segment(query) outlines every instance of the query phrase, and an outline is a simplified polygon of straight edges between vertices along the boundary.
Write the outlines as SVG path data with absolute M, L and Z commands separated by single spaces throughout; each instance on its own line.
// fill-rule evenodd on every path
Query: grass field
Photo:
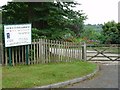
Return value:
M 63 81 L 65 81 L 71 79 L 72 79 L 86 75 L 92 72 L 96 69 L 96 64 L 91 63 L 87 62 L 80 61 L 78 62 L 60 63 L 56 63 L 42 64 L 26 66 L 18 66 L 12 67 L 8 66 L 2 67 L 2 88 L 29 88 L 39 86 L 51 84 L 56 83 Z

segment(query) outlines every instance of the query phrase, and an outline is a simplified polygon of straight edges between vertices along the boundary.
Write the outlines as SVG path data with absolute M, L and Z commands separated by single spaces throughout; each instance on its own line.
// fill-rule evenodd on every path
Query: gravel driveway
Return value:
M 101 64 L 100 66 L 100 70 L 97 75 L 94 75 L 96 76 L 88 80 L 83 81 L 79 83 L 67 86 L 66 88 L 118 88 L 118 64 Z

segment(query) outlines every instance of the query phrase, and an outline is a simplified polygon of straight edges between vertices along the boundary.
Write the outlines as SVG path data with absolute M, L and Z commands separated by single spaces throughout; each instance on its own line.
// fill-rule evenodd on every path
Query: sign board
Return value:
M 20 24 L 16 25 L 4 25 L 4 31 L 5 43 L 5 47 L 10 47 L 15 46 L 26 45 L 31 44 L 31 24 Z

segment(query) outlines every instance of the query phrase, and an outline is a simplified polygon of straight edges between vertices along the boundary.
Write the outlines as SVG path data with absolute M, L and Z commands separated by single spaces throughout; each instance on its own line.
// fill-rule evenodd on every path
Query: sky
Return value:
M 86 21 L 85 19 L 85 24 L 104 24 L 104 22 L 106 22 L 114 20 L 116 22 L 118 22 L 118 3 L 120 0 L 74 0 L 77 2 L 81 4 L 81 5 L 76 7 L 75 10 L 83 10 L 83 13 L 85 13 L 85 16 L 86 14 L 88 19 Z M 7 4 L 7 1 L 13 1 L 11 0 L 2 0 L 0 4 L 0 6 L 5 5 L 3 4 Z
M 78 9 L 76 10 L 82 9 L 85 14 L 86 14 L 88 18 L 85 22 L 85 23 L 89 24 L 87 23 L 92 24 L 104 24 L 104 22 L 106 22 L 114 20 L 116 22 L 118 22 L 118 3 L 120 0 L 75 0 L 78 2 L 82 4 L 83 5 L 81 5 L 75 9 Z

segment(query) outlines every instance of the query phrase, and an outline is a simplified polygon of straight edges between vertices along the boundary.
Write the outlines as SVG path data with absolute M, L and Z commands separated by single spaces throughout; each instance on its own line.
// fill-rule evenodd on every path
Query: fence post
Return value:
M 86 44 L 85 41 L 82 47 L 82 58 L 83 60 L 87 60 L 86 53 Z
M 5 58 L 2 57 L 4 56 L 3 45 L 1 41 L 0 43 L 0 61 L 1 59 L 0 64 L 3 65 L 4 63 Z
M 14 67 L 14 55 L 15 57 L 14 52 L 14 48 L 12 48 L 12 64 Z
M 9 46 L 8 50 L 9 48 L 9 65 L 12 66 L 12 59 L 11 52 L 11 48 Z
M 29 63 L 28 59 L 29 55 L 28 49 L 28 45 L 26 45 L 26 62 L 27 66 Z

